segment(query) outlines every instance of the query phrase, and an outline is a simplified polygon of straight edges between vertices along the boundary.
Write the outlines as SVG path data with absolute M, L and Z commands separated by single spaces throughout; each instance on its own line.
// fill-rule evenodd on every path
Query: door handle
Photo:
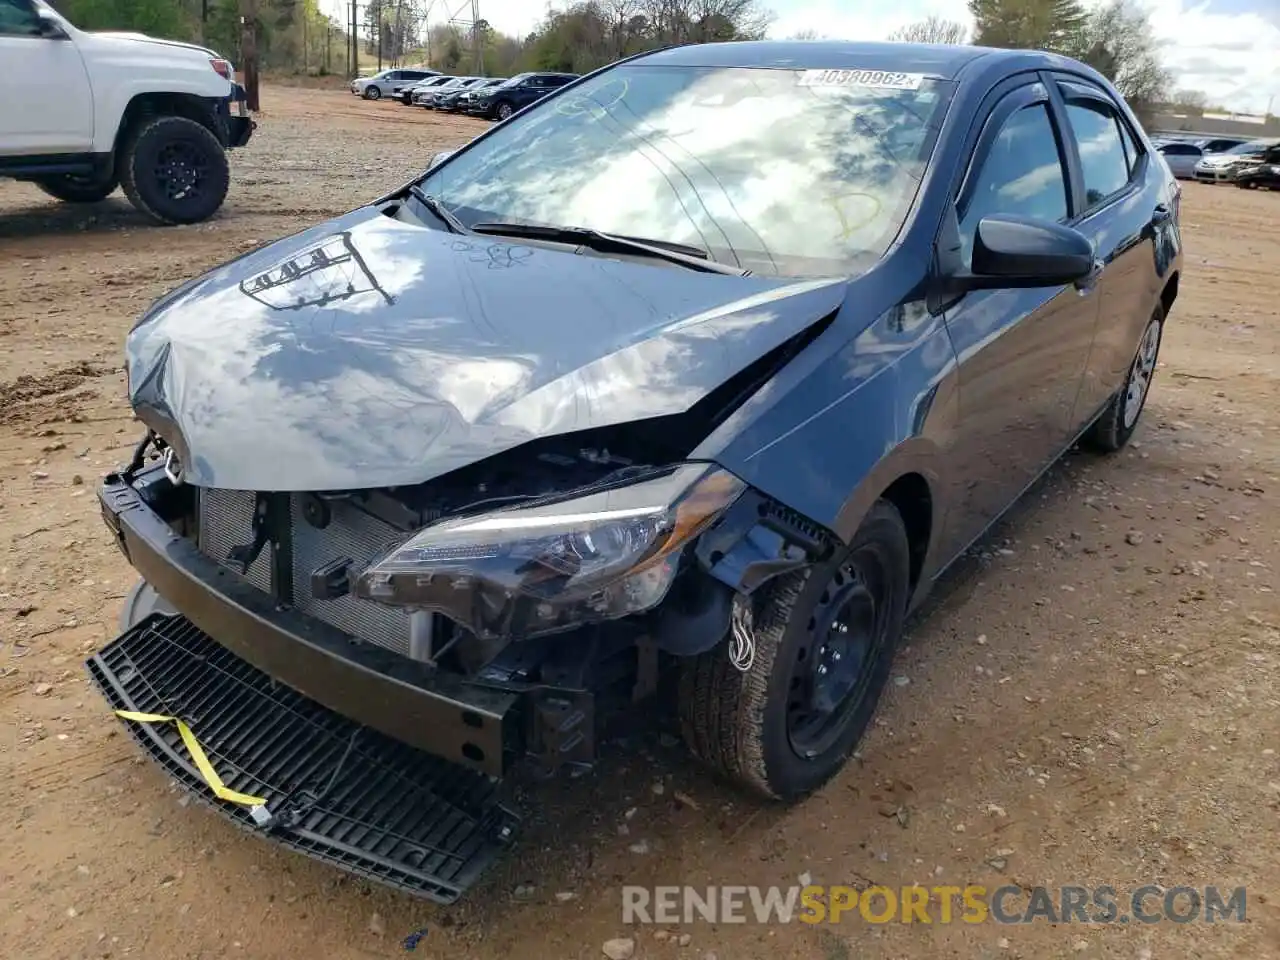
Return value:
M 1078 292 L 1083 296 L 1091 292 L 1096 286 L 1105 268 L 1105 262 L 1100 259 L 1094 259 L 1090 272 L 1085 276 L 1075 282 L 1075 286 Z
M 1156 204 L 1150 221 L 1153 226 L 1159 226 L 1169 221 L 1173 217 L 1173 212 L 1170 206 L 1162 202 Z

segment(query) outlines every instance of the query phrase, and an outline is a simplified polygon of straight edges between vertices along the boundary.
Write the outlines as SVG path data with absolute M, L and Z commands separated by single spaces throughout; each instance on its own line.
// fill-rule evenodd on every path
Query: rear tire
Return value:
M 1135 431 L 1149 394 L 1156 368 L 1163 329 L 1164 312 L 1162 307 L 1157 307 L 1149 321 L 1129 369 L 1124 385 L 1112 398 L 1099 418 L 1086 433 L 1083 439 L 1087 446 L 1104 453 L 1112 453 L 1120 450 L 1128 443 Z
M 874 505 L 848 548 L 842 548 L 834 558 L 805 571 L 784 575 L 763 587 L 754 607 L 755 660 L 746 672 L 739 671 L 728 659 L 726 643 L 681 664 L 679 702 L 684 739 L 693 753 L 723 775 L 765 797 L 793 802 L 821 786 L 841 769 L 860 740 L 872 716 L 891 669 L 895 649 L 901 634 L 909 591 L 909 543 L 901 517 L 892 505 L 882 500 Z
M 223 146 L 214 134 L 196 121 L 176 116 L 165 116 L 144 121 L 131 132 L 123 150 L 120 162 L 122 186 L 130 201 L 142 212 L 160 224 L 189 224 L 206 220 L 221 207 L 229 188 L 229 167 Z
M 64 174 L 55 176 L 39 178 L 33 181 L 41 191 L 61 201 L 71 203 L 96 203 L 106 198 L 120 185 L 114 174 L 104 177 L 99 177 Z

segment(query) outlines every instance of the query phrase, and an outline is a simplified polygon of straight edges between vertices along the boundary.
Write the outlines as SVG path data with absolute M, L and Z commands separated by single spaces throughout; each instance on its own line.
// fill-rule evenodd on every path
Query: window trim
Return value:
M 1125 111 L 1112 96 L 1091 80 L 1072 74 L 1054 73 L 1046 77 L 1061 114 L 1063 127 L 1070 130 L 1069 149 L 1076 174 L 1079 178 L 1077 197 L 1079 202 L 1068 225 L 1077 226 L 1133 194 L 1139 192 L 1150 162 L 1150 158 L 1144 137 L 1135 132 Z M 1080 157 L 1078 140 L 1067 113 L 1067 106 L 1072 103 L 1087 107 L 1102 107 L 1110 113 L 1117 128 L 1126 157 L 1128 180 L 1123 187 L 1104 197 L 1091 207 L 1086 207 L 1087 193 L 1083 178 L 1083 165 Z M 1123 131 L 1128 132 L 1128 138 L 1139 152 L 1135 163 L 1130 166 Z
M 1063 177 L 1066 205 L 1066 216 L 1062 223 L 1071 223 L 1075 214 L 1075 186 L 1072 180 L 1062 126 L 1046 89 L 1041 92 L 1035 88 L 1045 86 L 1039 79 L 1032 79 L 1000 96 L 983 120 L 978 140 L 969 156 L 962 180 L 953 200 L 957 223 L 962 223 L 972 203 L 977 180 L 985 166 L 995 141 L 1008 121 L 1021 110 L 1038 105 L 1043 106 L 1053 131 Z

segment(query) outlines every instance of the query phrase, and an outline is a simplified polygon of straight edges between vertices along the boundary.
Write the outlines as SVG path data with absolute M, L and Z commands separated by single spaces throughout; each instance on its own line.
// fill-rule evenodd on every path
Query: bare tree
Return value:
M 825 39 L 826 35 L 822 34 L 814 28 L 805 28 L 791 35 L 787 39 L 795 41 L 812 41 Z
M 1209 106 L 1208 96 L 1204 91 L 1189 89 L 1180 89 L 1174 91 L 1169 100 L 1170 104 L 1189 113 L 1202 114 Z
M 1162 62 L 1149 15 L 1135 0 L 1110 0 L 1093 12 L 1086 27 L 1083 59 L 1109 79 L 1126 99 L 1145 125 L 1155 105 L 1168 99 L 1167 93 L 1172 83 L 1172 76 Z
M 919 43 L 958 45 L 966 44 L 968 37 L 968 29 L 965 24 L 933 15 L 925 19 L 902 27 L 892 32 L 888 37 L 889 41 Z

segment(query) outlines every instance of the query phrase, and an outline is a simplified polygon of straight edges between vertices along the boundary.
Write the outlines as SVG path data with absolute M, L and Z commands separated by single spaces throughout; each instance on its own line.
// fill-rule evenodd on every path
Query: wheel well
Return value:
M 918 583 L 923 567 L 930 541 L 933 513 L 932 494 L 924 477 L 917 473 L 909 473 L 900 477 L 881 494 L 881 498 L 893 504 L 900 514 L 907 532 L 910 551 L 910 581 L 913 588 Z
M 1171 276 L 1167 282 L 1160 296 L 1163 314 L 1167 317 L 1172 306 L 1178 294 L 1179 280 L 1179 274 L 1175 272 Z
M 128 132 L 142 121 L 158 116 L 180 116 L 196 121 L 211 131 L 224 144 L 225 138 L 218 122 L 214 108 L 208 99 L 189 94 L 165 93 L 148 93 L 138 95 L 131 100 L 126 109 L 117 133 L 116 146 L 118 150 Z

